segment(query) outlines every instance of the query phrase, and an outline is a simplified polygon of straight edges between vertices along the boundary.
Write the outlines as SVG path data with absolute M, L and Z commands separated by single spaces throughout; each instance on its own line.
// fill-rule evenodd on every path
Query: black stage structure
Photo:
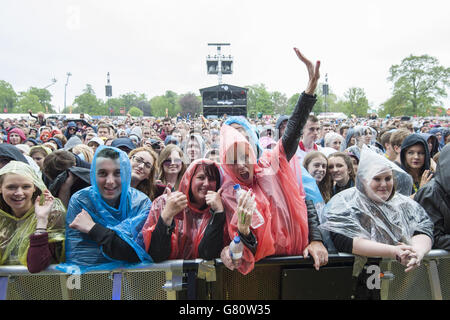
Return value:
M 247 117 L 247 95 L 248 89 L 228 84 L 220 84 L 215 86 L 199 89 L 202 97 L 203 111 L 203 115 L 206 119 L 212 116 L 222 117 L 225 113 L 228 116 L 243 116 Z

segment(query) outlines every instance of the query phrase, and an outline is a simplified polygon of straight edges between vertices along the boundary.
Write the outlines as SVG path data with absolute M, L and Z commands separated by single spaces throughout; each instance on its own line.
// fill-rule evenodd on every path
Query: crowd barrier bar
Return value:
M 353 266 L 354 255 L 339 253 L 329 255 L 329 263 L 318 272 L 313 269 L 313 259 L 299 256 L 279 257 L 272 257 L 264 259 L 255 264 L 255 269 L 245 276 L 236 271 L 229 271 L 219 259 L 207 261 L 201 259 L 189 260 L 171 260 L 160 263 L 149 264 L 135 269 L 117 269 L 110 271 L 102 271 L 88 272 L 80 276 L 84 291 L 80 288 L 69 288 L 68 282 L 73 276 L 60 271 L 53 264 L 39 274 L 30 274 L 25 266 L 0 266 L 0 300 L 15 299 L 93 300 L 100 299 L 174 299 L 280 299 L 292 297 L 291 281 L 300 277 L 305 282 L 305 275 L 311 275 L 320 281 L 322 275 L 324 280 L 323 286 L 329 285 L 326 281 L 338 280 L 333 289 L 344 290 L 339 284 L 339 279 L 332 279 L 337 274 L 350 274 Z M 396 261 L 384 259 L 380 265 L 382 271 L 392 271 L 395 279 L 391 281 L 382 281 L 382 299 L 432 299 L 437 300 L 450 299 L 450 253 L 444 250 L 431 250 L 418 269 L 406 274 L 403 267 Z M 249 288 L 257 284 L 261 287 L 249 292 Z M 309 296 L 307 291 L 302 297 L 313 299 L 316 295 Z

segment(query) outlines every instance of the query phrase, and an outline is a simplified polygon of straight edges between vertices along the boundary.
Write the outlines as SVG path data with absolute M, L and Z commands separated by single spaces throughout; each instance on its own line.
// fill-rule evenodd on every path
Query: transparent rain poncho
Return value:
M 383 156 L 379 155 L 363 145 L 355 187 L 340 192 L 329 201 L 324 210 L 324 217 L 326 222 L 322 224 L 320 228 L 352 238 L 358 237 L 386 244 L 395 245 L 400 243 L 411 244 L 411 239 L 416 232 L 425 234 L 432 238 L 433 230 L 433 224 L 424 209 L 416 202 L 409 197 L 394 191 L 386 201 L 373 188 L 373 183 L 385 174 L 391 174 L 394 178 L 394 185 L 406 185 L 406 188 L 412 188 L 412 180 L 406 172 Z
M 26 214 L 20 218 L 15 217 L 11 212 L 6 212 L 0 209 L 0 265 L 4 264 L 8 264 L 12 265 L 17 264 L 27 265 L 27 255 L 30 244 L 29 236 L 35 232 L 37 221 L 35 217 L 34 204 Z M 60 242 L 64 242 L 64 226 L 66 210 L 60 199 L 55 198 L 48 220 L 48 225 L 47 230 L 49 243 Z M 11 161 L 0 170 L 0 176 L 7 174 L 16 174 L 24 177 L 32 181 L 35 186 L 43 192 L 47 189 L 43 182 L 32 168 L 27 164 L 17 161 Z M 62 259 L 64 252 L 57 252 L 58 258 Z M 41 194 L 41 201 L 43 201 L 42 196 Z
M 152 202 L 144 193 L 130 187 L 131 177 L 131 165 L 126 153 L 114 147 L 100 146 L 96 151 L 92 164 L 90 176 L 91 180 L 91 186 L 80 190 L 72 196 L 68 206 L 66 228 L 66 264 L 59 265 L 57 269 L 70 273 L 82 273 L 97 270 L 109 270 L 121 267 L 135 267 L 139 265 L 113 259 L 107 255 L 97 243 L 89 239 L 88 235 L 69 227 L 70 224 L 83 209 L 92 217 L 93 221 L 113 231 L 133 249 L 142 262 L 152 262 L 151 258 L 144 249 L 142 239 L 139 235 L 149 212 Z M 97 157 L 100 151 L 107 148 L 119 153 L 120 176 L 122 188 L 118 208 L 112 207 L 106 203 L 100 193 L 96 179 Z
M 352 146 L 346 149 L 348 152 L 352 152 L 354 154 L 358 157 L 360 157 L 361 150 L 362 150 L 358 145 L 358 139 L 365 135 L 366 131 L 370 129 L 371 135 L 371 140 L 369 144 L 366 144 L 367 147 L 377 153 L 382 155 L 383 153 L 379 148 L 374 145 L 376 141 L 376 137 L 377 133 L 376 130 L 368 126 L 355 126 L 353 129 L 353 136 L 355 137 L 356 141 L 355 145 Z

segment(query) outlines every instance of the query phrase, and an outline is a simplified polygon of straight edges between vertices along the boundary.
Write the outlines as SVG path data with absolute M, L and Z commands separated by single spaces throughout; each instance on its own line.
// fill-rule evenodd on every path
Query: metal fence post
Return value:
M 426 265 L 431 288 L 432 299 L 435 300 L 443 300 L 438 271 L 437 266 L 437 261 L 435 260 L 430 260 Z
M 8 286 L 9 276 L 2 276 L 4 277 L 0 277 L 0 300 L 6 300 L 7 296 Z
M 112 296 L 112 300 L 121 300 L 122 292 L 122 273 L 113 273 L 113 283 Z

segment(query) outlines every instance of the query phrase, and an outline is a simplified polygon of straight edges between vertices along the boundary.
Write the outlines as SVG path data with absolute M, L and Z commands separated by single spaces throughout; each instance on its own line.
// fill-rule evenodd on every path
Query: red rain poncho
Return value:
M 195 204 L 190 201 L 189 196 L 189 191 L 192 179 L 196 171 L 197 167 L 201 164 L 215 164 L 220 173 L 220 167 L 211 160 L 203 159 L 198 159 L 192 163 L 182 177 L 179 187 L 179 191 L 185 194 L 188 200 L 188 206 L 182 211 L 174 217 L 175 227 L 171 236 L 171 251 L 169 259 L 186 259 L 186 260 L 199 258 L 198 248 L 212 215 L 211 215 L 209 206 L 203 210 L 198 209 Z M 163 194 L 154 201 L 146 222 L 142 230 L 145 248 L 148 253 L 151 241 L 152 233 L 155 229 L 159 218 L 166 204 L 167 195 Z M 220 183 L 218 182 L 218 189 Z
M 221 130 L 221 141 L 220 152 L 222 165 L 225 172 L 222 197 L 225 209 L 227 213 L 228 233 L 231 238 L 237 231 L 237 217 L 236 210 L 237 206 L 236 195 L 232 185 L 239 183 L 243 189 L 247 190 L 251 188 L 256 197 L 257 210 L 264 216 L 265 223 L 257 229 L 251 229 L 259 242 L 254 256 L 249 249 L 245 247 L 241 266 L 237 269 L 245 275 L 252 270 L 255 262 L 271 255 L 283 256 L 294 255 L 301 255 L 308 244 L 308 228 L 307 209 L 304 199 L 299 193 L 299 187 L 285 154 L 281 138 L 273 150 L 266 150 L 257 162 L 253 149 L 245 137 L 235 129 L 225 124 Z M 245 185 L 234 174 L 232 168 L 234 159 L 227 159 L 227 152 L 229 157 L 236 144 L 245 147 L 254 170 L 253 181 L 252 185 Z M 242 158 L 239 154 L 237 159 Z

